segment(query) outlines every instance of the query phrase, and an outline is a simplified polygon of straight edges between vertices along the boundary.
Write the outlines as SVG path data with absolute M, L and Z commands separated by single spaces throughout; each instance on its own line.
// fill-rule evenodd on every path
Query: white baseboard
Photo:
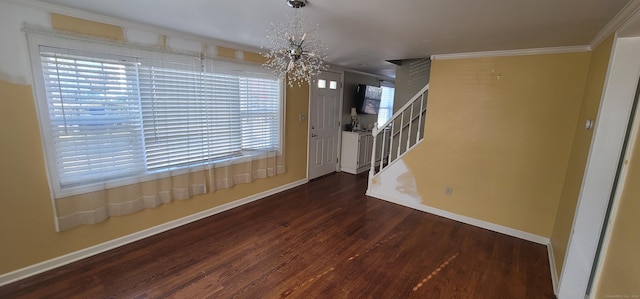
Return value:
M 558 292 L 557 293 L 558 287 L 558 278 L 556 269 L 556 264 L 553 249 L 552 243 L 551 240 L 547 246 L 547 247 L 549 263 L 551 275 L 554 294 L 557 296 Z
M 137 241 L 166 231 L 240 206 L 266 197 L 308 183 L 308 178 L 287 184 L 225 204 L 156 226 L 96 245 L 61 256 L 4 274 L 0 275 L 0 287 L 22 279 L 77 261 Z
M 374 197 L 397 204 L 450 219 L 464 223 L 496 232 L 544 245 L 548 245 L 550 240 L 549 238 L 511 228 L 496 224 L 461 215 L 428 206 L 418 203 L 394 199 L 394 197 L 390 195 L 368 189 L 366 195 Z

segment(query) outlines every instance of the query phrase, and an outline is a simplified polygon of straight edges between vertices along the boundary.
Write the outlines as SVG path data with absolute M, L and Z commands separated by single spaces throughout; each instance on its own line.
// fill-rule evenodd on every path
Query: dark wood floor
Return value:
M 417 211 L 363 195 L 366 188 L 366 177 L 338 173 L 321 178 L 303 186 L 261 200 L 113 250 L 0 288 L 0 298 L 156 298 L 161 297 L 184 298 L 504 298 L 554 298 L 552 288 L 546 250 L 544 246 Z

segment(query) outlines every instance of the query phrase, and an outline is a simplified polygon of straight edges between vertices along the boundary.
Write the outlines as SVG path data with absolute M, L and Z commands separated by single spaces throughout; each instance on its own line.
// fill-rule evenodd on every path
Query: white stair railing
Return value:
M 373 148 L 371 158 L 371 166 L 368 179 L 372 179 L 395 161 L 402 157 L 405 153 L 417 145 L 424 138 L 424 125 L 426 113 L 426 108 L 429 84 L 427 84 L 401 108 L 383 125 L 379 127 L 375 124 L 372 131 L 373 139 Z

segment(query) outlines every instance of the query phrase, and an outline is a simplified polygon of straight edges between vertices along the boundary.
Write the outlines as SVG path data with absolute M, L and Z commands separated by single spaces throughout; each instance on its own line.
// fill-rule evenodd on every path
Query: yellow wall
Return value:
M 266 62 L 266 59 L 261 55 L 257 53 L 255 53 L 244 51 L 243 53 L 243 57 L 245 61 L 253 62 L 262 64 Z
M 425 140 L 403 158 L 415 177 L 422 204 L 496 224 L 550 238 L 563 184 L 584 91 L 590 56 L 590 52 L 578 53 L 444 60 L 433 60 L 425 129 Z M 445 197 L 445 186 L 453 187 L 453 196 Z
M 260 179 L 252 183 L 237 185 L 230 189 L 219 190 L 212 194 L 208 194 L 146 210 L 128 216 L 114 217 L 100 224 L 83 226 L 60 233 L 55 232 L 52 208 L 46 174 L 41 141 L 34 100 L 31 86 L 16 84 L 0 80 L 0 139 L 3 143 L 0 147 L 0 189 L 2 193 L 0 199 L 0 275 L 18 269 L 152 227 L 264 191 L 306 178 L 307 124 L 298 121 L 297 115 L 307 113 L 308 107 L 309 90 L 307 86 L 300 88 L 287 88 L 286 93 L 285 143 L 286 165 L 287 170 L 285 174 L 266 179 Z M 69 26 L 78 27 L 84 24 L 80 19 L 78 24 Z M 110 30 L 112 26 L 106 25 L 104 30 Z M 98 28 L 96 35 L 102 36 Z M 66 23 L 73 19 L 65 19 Z
M 113 25 L 95 22 L 59 14 L 52 13 L 50 16 L 52 28 L 58 30 L 99 37 L 120 41 L 124 41 L 124 33 L 122 27 Z
M 597 115 L 602 95 L 603 88 L 609 62 L 614 35 L 612 35 L 594 50 L 591 57 L 584 96 L 574 136 L 573 143 L 563 187 L 555 218 L 551 239 L 558 278 L 561 272 L 568 243 L 569 236 L 572 229 L 574 215 L 581 186 L 592 138 L 593 130 L 586 130 L 583 126 L 587 119 L 596 120 Z
M 230 48 L 219 46 L 217 48 L 217 54 L 219 57 L 233 59 L 236 57 L 236 50 Z
M 639 250 L 640 242 L 640 136 L 636 136 L 636 140 L 628 166 L 628 172 L 613 225 L 611 237 L 602 267 L 602 272 L 595 293 L 595 298 L 638 298 L 640 294 L 640 258 Z

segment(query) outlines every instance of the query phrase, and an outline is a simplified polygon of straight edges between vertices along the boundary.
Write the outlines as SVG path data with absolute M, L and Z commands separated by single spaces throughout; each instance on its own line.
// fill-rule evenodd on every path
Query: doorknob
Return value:
M 317 134 L 313 133 L 312 132 L 311 137 L 317 137 Z

